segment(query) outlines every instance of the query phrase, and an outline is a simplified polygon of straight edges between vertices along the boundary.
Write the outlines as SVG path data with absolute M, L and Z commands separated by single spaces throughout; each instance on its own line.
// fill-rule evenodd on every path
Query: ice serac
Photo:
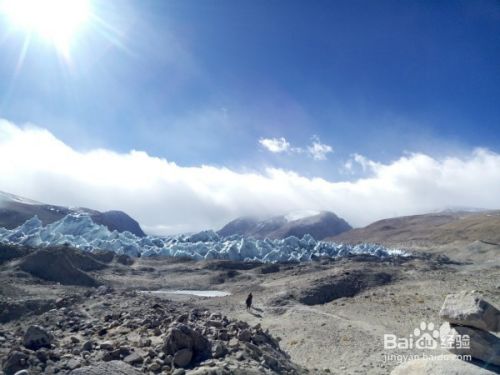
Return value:
M 283 239 L 255 239 L 250 237 L 234 235 L 229 237 L 223 237 L 212 231 L 205 231 L 188 236 L 182 235 L 163 237 L 148 236 L 139 237 L 129 232 L 110 231 L 108 227 L 95 223 L 90 215 L 83 213 L 72 213 L 59 220 L 44 226 L 37 217 L 33 217 L 18 227 L 10 230 L 6 229 L 0 231 L 0 243 L 15 244 L 41 248 L 66 245 L 85 251 L 98 252 L 105 250 L 132 256 L 163 256 L 188 257 L 196 260 L 211 259 L 226 259 L 238 261 L 282 262 L 289 261 L 308 261 L 322 257 L 339 257 L 360 254 L 368 254 L 382 258 L 394 256 L 407 256 L 404 251 L 386 248 L 378 245 L 368 244 L 349 245 L 318 241 L 308 234 L 304 234 L 301 238 L 294 236 L 290 236 Z
M 145 236 L 138 222 L 122 211 L 110 211 L 102 212 L 86 208 L 71 208 L 60 206 L 46 204 L 0 191 L 0 227 L 11 229 L 15 228 L 22 224 L 27 220 L 35 216 L 45 225 L 50 224 L 59 220 L 72 213 L 84 213 L 89 215 L 95 223 L 106 226 L 111 231 L 116 230 L 120 232 L 127 231 L 141 237 Z
M 272 217 L 267 219 L 261 220 L 249 217 L 238 218 L 230 222 L 217 232 L 220 236 L 227 237 L 234 235 L 250 236 L 259 239 L 283 239 L 290 236 L 293 236 L 302 238 L 305 234 L 309 234 L 317 240 L 322 240 L 348 231 L 353 228 L 343 219 L 331 212 L 325 211 L 308 211 L 295 211 L 285 215 Z

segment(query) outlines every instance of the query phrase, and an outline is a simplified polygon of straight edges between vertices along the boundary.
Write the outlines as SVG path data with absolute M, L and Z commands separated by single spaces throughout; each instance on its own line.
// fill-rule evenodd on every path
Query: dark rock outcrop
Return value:
M 7 262 L 11 260 L 16 259 L 27 255 L 30 251 L 31 250 L 25 247 L 16 245 L 2 244 L 0 242 L 0 264 Z
M 82 268 L 89 270 L 100 269 L 105 266 L 88 256 L 73 249 L 67 248 L 48 248 L 38 250 L 27 256 L 22 259 L 19 264 L 20 269 L 44 280 L 58 282 L 64 285 L 76 285 L 93 287 L 101 285 L 98 281 L 83 271 Z
M 26 299 L 28 300 L 10 301 L 0 301 L 0 323 L 6 323 L 12 320 L 19 319 L 23 317 L 28 314 L 38 315 L 56 307 L 56 300 L 34 299 Z
M 36 325 L 30 325 L 24 335 L 23 340 L 23 345 L 27 348 L 33 350 L 37 350 L 41 348 L 49 348 L 54 339 L 53 335 L 45 330 L 43 327 Z
M 393 279 L 391 275 L 383 272 L 357 271 L 348 272 L 319 281 L 313 285 L 298 292 L 296 299 L 300 302 L 306 305 L 314 305 L 327 303 L 336 299 L 344 297 L 352 297 L 364 290 L 389 283 Z
M 104 225 L 111 231 L 116 230 L 120 232 L 127 231 L 139 237 L 144 237 L 145 235 L 140 226 L 138 222 L 124 212 L 115 210 L 113 211 L 108 211 L 91 215 L 93 221 L 98 224 Z
M 26 368 L 30 365 L 27 363 L 28 357 L 25 353 L 18 351 L 11 351 L 8 355 L 3 364 L 3 370 L 6 375 L 12 375 L 21 370 Z

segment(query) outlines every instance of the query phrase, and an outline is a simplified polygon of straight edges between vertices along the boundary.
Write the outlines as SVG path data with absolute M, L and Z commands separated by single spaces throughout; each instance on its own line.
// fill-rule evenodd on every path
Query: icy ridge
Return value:
M 339 257 L 356 254 L 367 254 L 384 258 L 392 256 L 409 256 L 405 251 L 398 249 L 389 249 L 379 245 L 367 244 L 351 245 L 317 241 L 311 235 L 306 235 L 301 239 L 292 236 L 284 239 L 276 240 L 265 239 L 259 240 L 239 236 L 221 237 L 215 232 L 210 230 L 190 235 L 181 235 L 165 237 L 148 236 L 141 238 L 129 232 L 109 231 L 107 227 L 94 223 L 89 215 L 83 213 L 77 214 L 72 213 L 58 221 L 44 226 L 37 216 L 33 217 L 20 226 L 11 230 L 0 228 L 0 242 L 4 243 L 25 245 L 32 247 L 44 247 L 66 244 L 85 251 L 109 250 L 119 254 L 124 254 L 132 256 L 160 256 L 189 257 L 197 260 L 210 259 L 249 260 L 267 262 L 302 261 L 309 261 L 315 257 Z

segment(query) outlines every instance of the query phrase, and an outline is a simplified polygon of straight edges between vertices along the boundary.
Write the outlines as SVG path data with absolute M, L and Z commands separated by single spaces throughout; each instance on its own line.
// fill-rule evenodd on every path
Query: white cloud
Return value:
M 265 148 L 269 151 L 273 153 L 279 153 L 286 152 L 290 150 L 290 143 L 283 137 L 279 137 L 281 138 L 263 138 L 259 139 L 259 143 Z
M 364 156 L 357 153 L 353 153 L 355 154 L 352 154 L 350 159 L 345 162 L 344 167 L 344 168 L 347 172 L 354 173 L 355 165 L 359 165 L 359 166 L 363 172 L 372 171 L 374 171 L 380 164 L 371 160 L 370 160 Z
M 321 143 L 320 139 L 316 136 L 312 136 L 312 144 L 305 149 L 298 147 L 292 147 L 290 143 L 283 137 L 277 138 L 263 138 L 259 139 L 259 143 L 265 148 L 269 151 L 273 153 L 281 153 L 285 152 L 290 153 L 301 154 L 306 153 L 315 160 L 327 160 L 326 154 L 333 152 L 333 148 L 329 145 Z
M 314 136 L 312 145 L 308 146 L 307 150 L 311 157 L 316 160 L 325 160 L 327 159 L 326 155 L 333 152 L 333 148 L 329 145 L 321 143 L 320 139 L 316 136 Z
M 452 206 L 500 208 L 500 154 L 479 148 L 464 157 L 451 156 L 439 159 L 423 154 L 410 154 L 386 164 L 371 161 L 359 155 L 354 162 L 365 166 L 369 176 L 353 181 L 332 182 L 321 178 L 307 178 L 296 173 L 279 169 L 267 169 L 261 173 L 241 173 L 229 169 L 203 165 L 196 167 L 183 167 L 169 161 L 134 150 L 127 153 L 118 153 L 103 149 L 80 152 L 63 143 L 46 130 L 31 126 L 22 127 L 0 120 L 0 190 L 51 203 L 72 206 L 84 206 L 101 210 L 118 209 L 124 210 L 138 220 L 146 230 L 166 233 L 215 228 L 240 215 L 273 214 L 308 209 L 324 209 L 334 211 L 355 226 L 361 226 L 382 218 L 400 215 L 423 213 Z

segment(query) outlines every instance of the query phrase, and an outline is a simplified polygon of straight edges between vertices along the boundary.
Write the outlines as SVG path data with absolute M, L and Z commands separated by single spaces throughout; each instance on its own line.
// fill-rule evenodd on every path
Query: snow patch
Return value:
M 307 217 L 319 215 L 322 211 L 312 210 L 296 210 L 298 211 L 293 211 L 284 216 L 286 217 L 285 218 L 288 222 L 302 219 Z
M 25 198 L 8 193 L 0 191 L 0 201 L 14 202 L 31 205 L 41 205 L 41 203 L 36 201 Z

